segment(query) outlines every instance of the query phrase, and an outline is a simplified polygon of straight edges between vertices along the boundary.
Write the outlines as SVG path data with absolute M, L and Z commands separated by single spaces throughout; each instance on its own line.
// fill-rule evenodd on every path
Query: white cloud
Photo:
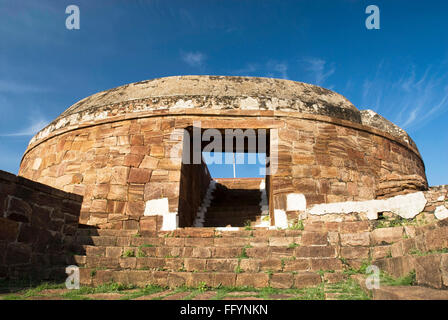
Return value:
M 266 67 L 269 72 L 268 74 L 269 76 L 273 76 L 275 75 L 283 79 L 289 79 L 288 74 L 288 65 L 285 63 L 278 62 L 274 61 L 268 61 Z
M 202 66 L 206 58 L 206 55 L 200 52 L 188 52 L 186 53 L 182 53 L 182 60 L 186 62 L 189 65 L 193 67 L 198 67 Z
M 254 63 L 247 63 L 246 66 L 240 69 L 234 70 L 232 73 L 232 75 L 241 75 L 243 76 L 254 73 L 255 72 L 259 69 L 258 65 Z
M 370 108 L 377 112 L 381 108 L 384 116 L 406 130 L 415 129 L 424 125 L 436 115 L 448 108 L 448 75 L 438 70 L 443 70 L 439 65 L 437 71 L 430 66 L 422 72 L 418 73 L 415 66 L 412 65 L 404 70 L 397 68 L 386 68 L 381 62 L 376 69 L 375 75 L 368 79 L 364 79 L 362 91 L 362 108 Z M 398 78 L 396 74 L 402 74 Z
M 27 136 L 33 136 L 47 125 L 50 121 L 47 120 L 42 118 L 37 118 L 32 120 L 30 124 L 26 127 L 19 130 L 15 132 L 9 133 L 0 134 L 0 136 L 8 136 L 12 137 Z
M 335 68 L 333 66 L 329 66 L 325 60 L 318 58 L 311 57 L 313 58 L 306 58 L 302 61 L 306 63 L 305 69 L 310 73 L 314 83 L 319 86 L 322 86 L 329 77 L 335 72 Z

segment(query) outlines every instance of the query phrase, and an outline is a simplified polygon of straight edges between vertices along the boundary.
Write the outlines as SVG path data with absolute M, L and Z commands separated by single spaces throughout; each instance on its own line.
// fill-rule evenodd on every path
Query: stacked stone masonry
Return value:
M 77 233 L 82 197 L 78 195 L 69 193 L 4 172 L 0 170 L 0 279 L 6 276 L 22 278 L 48 278 L 54 277 L 50 273 L 55 269 L 63 274 L 67 263 L 65 241 Z
M 236 77 L 183 76 L 158 79 L 124 86 L 91 96 L 75 104 L 33 138 L 22 160 L 19 175 L 65 191 L 82 195 L 84 199 L 81 212 L 80 223 L 115 229 L 138 229 L 142 227 L 157 230 L 161 227 L 161 216 L 144 217 L 145 205 L 149 200 L 167 198 L 169 203 L 169 212 L 179 213 L 179 221 L 183 227 L 193 222 L 191 215 L 199 200 L 182 215 L 179 206 L 186 207 L 185 192 L 181 190 L 182 173 L 183 129 L 191 127 L 200 122 L 202 128 L 235 129 L 266 129 L 270 131 L 270 153 L 278 158 L 272 162 L 278 170 L 267 178 L 271 210 L 286 210 L 286 196 L 291 193 L 304 194 L 308 205 L 354 200 L 367 200 L 428 189 L 424 165 L 416 146 L 405 132 L 373 112 L 359 112 L 348 100 L 336 93 L 315 86 L 284 80 Z M 202 186 L 198 193 L 205 194 Z

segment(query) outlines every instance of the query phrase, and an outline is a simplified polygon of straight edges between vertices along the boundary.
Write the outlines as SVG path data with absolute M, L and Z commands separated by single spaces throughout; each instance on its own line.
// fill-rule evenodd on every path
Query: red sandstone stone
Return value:
M 151 170 L 146 169 L 132 168 L 130 169 L 128 181 L 130 183 L 144 183 L 142 184 L 149 182 L 149 181 L 151 174 Z
M 302 288 L 311 287 L 319 285 L 322 281 L 320 276 L 318 274 L 310 272 L 301 272 L 295 275 L 294 276 L 294 287 L 297 288 Z
M 268 286 L 269 284 L 269 276 L 268 274 L 260 273 L 253 274 L 239 273 L 236 277 L 236 286 L 239 287 L 245 287 L 243 286 L 258 288 L 263 288 Z

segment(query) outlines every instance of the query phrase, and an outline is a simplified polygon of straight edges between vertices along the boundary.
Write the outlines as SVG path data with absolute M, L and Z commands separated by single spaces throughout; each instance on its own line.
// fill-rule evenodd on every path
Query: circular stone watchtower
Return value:
M 215 76 L 176 76 L 133 83 L 98 93 L 77 102 L 32 138 L 22 160 L 19 175 L 84 197 L 79 223 L 99 226 L 103 228 L 158 230 L 169 221 L 176 220 L 176 226 L 191 226 L 206 193 L 211 177 L 203 161 L 191 164 L 182 160 L 190 146 L 189 132 L 200 126 L 200 133 L 207 129 L 217 129 L 220 133 L 227 129 L 252 129 L 256 132 L 267 132 L 267 145 L 264 150 L 270 160 L 265 183 L 270 215 L 276 210 L 295 211 L 306 209 L 299 206 L 289 206 L 288 197 L 303 194 L 307 208 L 313 204 L 382 198 L 427 188 L 424 164 L 416 146 L 406 132 L 370 110 L 360 111 L 343 96 L 318 86 L 286 80 L 262 78 Z

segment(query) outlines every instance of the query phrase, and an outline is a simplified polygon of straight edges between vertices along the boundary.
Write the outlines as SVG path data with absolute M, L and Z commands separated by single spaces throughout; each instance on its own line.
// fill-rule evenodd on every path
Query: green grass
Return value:
M 140 258 L 145 257 L 146 257 L 146 254 L 139 248 L 137 252 L 137 255 L 136 256 Z
M 410 255 L 425 256 L 433 254 L 439 254 L 448 253 L 448 248 L 441 248 L 443 249 L 431 250 L 427 251 L 423 252 L 423 251 L 417 249 L 413 249 L 409 251 L 409 253 Z
M 337 300 L 369 300 L 370 298 L 362 289 L 358 283 L 353 279 L 350 278 L 345 281 L 340 282 L 333 284 L 326 284 L 326 293 L 337 293 Z
M 252 226 L 251 225 L 251 220 L 247 220 L 245 221 L 244 230 L 249 231 L 253 230 Z
M 240 262 L 239 260 L 237 267 L 236 267 L 234 272 L 238 274 L 243 272 L 243 271 L 240 266 Z
M 294 242 L 292 244 L 291 242 L 288 246 L 288 248 L 295 248 L 300 246 L 300 245 Z
M 154 247 L 154 245 L 152 244 L 143 244 L 139 246 L 139 248 Z
M 125 285 L 113 282 L 104 284 L 97 287 L 91 287 L 83 286 L 77 290 L 68 290 L 60 294 L 51 294 L 51 296 L 60 297 L 73 300 L 88 300 L 95 299 L 92 294 L 111 293 L 117 293 L 122 294 L 120 300 L 128 300 L 150 295 L 161 292 L 168 291 L 164 294 L 153 298 L 153 300 L 160 300 L 167 296 L 182 292 L 189 292 L 183 299 L 190 300 L 199 294 L 211 291 L 216 292 L 215 296 L 210 298 L 213 300 L 219 300 L 229 296 L 234 292 L 239 292 L 238 297 L 254 297 L 266 299 L 273 299 L 277 295 L 288 295 L 282 299 L 295 300 L 325 300 L 325 292 L 331 292 L 338 293 L 337 299 L 358 300 L 369 298 L 361 289 L 354 280 L 350 279 L 336 284 L 326 285 L 322 283 L 314 287 L 298 289 L 278 289 L 269 287 L 258 289 L 251 287 L 229 287 L 219 286 L 215 288 L 208 287 L 205 282 L 199 283 L 198 287 L 192 287 L 183 286 L 167 291 L 169 288 L 155 285 L 148 285 L 144 287 L 137 287 L 133 285 Z M 47 289 L 61 289 L 65 288 L 65 284 L 54 284 L 44 283 L 34 288 L 29 288 L 15 294 L 6 295 L 1 298 L 10 300 L 27 299 L 25 298 L 44 296 Z M 395 280 L 395 283 L 402 284 L 410 281 L 402 279 L 400 280 Z M 247 291 L 247 295 L 243 294 Z
M 20 290 L 16 293 L 11 294 L 3 296 L 3 300 L 17 300 L 31 297 L 35 297 L 42 296 L 41 292 L 45 290 L 56 289 L 65 289 L 65 283 L 52 283 L 46 282 L 38 284 L 35 284 L 24 281 L 25 282 L 8 282 L 8 285 L 4 285 L 7 283 L 1 283 L 1 287 L 4 289 L 10 288 L 19 285 L 24 289 Z
M 126 250 L 123 254 L 122 256 L 125 257 L 135 257 L 135 253 L 134 250 Z
M 371 259 L 364 259 L 362 262 L 361 266 L 357 269 L 354 268 L 350 266 L 349 265 L 346 259 L 342 258 L 340 258 L 341 262 L 348 267 L 343 271 L 343 272 L 348 275 L 361 274 L 366 274 L 367 267 L 368 268 L 371 264 Z
M 297 222 L 287 227 L 289 228 L 286 229 L 293 230 L 304 230 L 303 220 L 302 222 L 302 220 L 298 220 Z
M 257 297 L 265 299 L 271 299 L 272 295 L 283 294 L 292 295 L 288 300 L 325 300 L 324 284 L 322 283 L 316 286 L 308 288 L 294 289 L 280 289 L 269 287 L 264 288 L 256 290 L 258 293 Z
M 246 252 L 246 249 L 249 248 L 250 248 L 250 246 L 248 247 L 246 246 L 242 248 L 242 251 L 240 255 L 235 258 L 244 259 L 245 259 L 249 258 Z
M 167 288 L 155 285 L 148 285 L 134 292 L 128 293 L 123 297 L 120 299 L 124 300 L 128 300 L 135 299 L 140 297 L 149 295 L 153 294 L 167 290 Z
M 402 277 L 396 278 L 383 272 L 380 273 L 380 283 L 381 285 L 392 286 L 408 286 L 415 285 L 416 283 L 416 278 L 415 271 L 411 271 L 408 275 Z
M 388 218 L 378 219 L 375 224 L 375 228 L 386 228 L 390 227 L 409 226 L 419 226 L 427 224 L 427 221 L 423 214 L 422 218 L 418 219 L 414 218 L 413 219 L 409 219 L 403 218 L 399 216 L 395 216 L 394 218 Z

